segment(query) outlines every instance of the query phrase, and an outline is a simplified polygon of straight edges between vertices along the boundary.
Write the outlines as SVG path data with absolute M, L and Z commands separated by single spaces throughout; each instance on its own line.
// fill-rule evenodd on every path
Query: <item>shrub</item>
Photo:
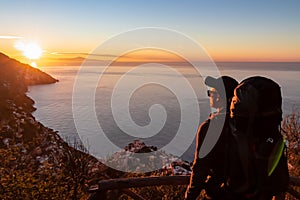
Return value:
M 293 176 L 300 177 L 300 113 L 295 111 L 291 114 L 286 116 L 283 121 L 282 126 L 282 128 L 285 134 L 286 134 L 288 147 L 288 160 L 289 170 L 290 176 Z M 295 200 L 297 199 L 288 194 L 286 197 L 286 200 Z M 293 189 L 297 191 L 300 195 L 300 190 L 299 186 L 297 187 L 293 187 Z

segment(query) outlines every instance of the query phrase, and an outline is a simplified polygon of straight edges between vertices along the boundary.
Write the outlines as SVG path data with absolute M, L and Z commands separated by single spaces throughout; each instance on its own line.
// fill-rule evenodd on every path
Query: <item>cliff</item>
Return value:
M 47 84 L 54 83 L 58 81 L 54 78 L 38 69 L 32 67 L 26 64 L 23 64 L 1 53 L 0 54 L 0 122 L 1 138 L 5 135 L 11 137 L 17 133 L 19 138 L 25 137 L 27 139 L 32 140 L 36 132 L 35 127 L 36 125 L 39 130 L 41 125 L 43 129 L 44 127 L 35 120 L 31 113 L 35 108 L 33 107 L 34 101 L 27 96 L 26 95 L 27 90 L 29 85 L 42 84 Z M 10 130 L 14 132 L 14 133 L 9 134 Z M 18 131 L 13 130 L 18 128 Z M 29 128 L 32 131 L 28 131 Z
M 70 146 L 60 138 L 56 131 L 46 127 L 36 120 L 31 113 L 35 108 L 33 107 L 34 101 L 27 96 L 26 93 L 29 85 L 44 84 L 52 84 L 59 81 L 40 70 L 19 62 L 1 53 L 0 54 L 0 199 L 43 199 L 47 198 L 64 199 L 76 199 L 84 195 L 84 188 L 91 177 L 95 177 L 95 173 L 99 173 L 106 168 L 93 157 Z M 81 147 L 79 143 L 76 143 L 76 147 Z
M 30 112 L 34 110 L 33 103 L 34 103 L 31 99 L 27 97 L 25 93 L 27 92 L 27 86 L 32 85 L 43 84 L 47 84 L 54 83 L 58 81 L 54 78 L 38 69 L 34 68 L 29 65 L 21 63 L 1 53 L 0 54 L 0 117 L 6 114 L 12 113 L 10 112 L 10 108 L 13 103 L 16 107 L 20 107 L 24 110 Z

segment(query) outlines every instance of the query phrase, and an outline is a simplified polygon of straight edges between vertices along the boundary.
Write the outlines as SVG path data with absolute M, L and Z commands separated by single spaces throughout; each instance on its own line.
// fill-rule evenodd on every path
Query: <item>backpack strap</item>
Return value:
M 284 152 L 285 146 L 286 141 L 284 137 L 280 137 L 275 146 L 270 156 L 268 164 L 268 176 L 271 176 L 274 171 L 276 168 L 279 162 L 281 157 Z
M 248 192 L 255 180 L 253 179 L 255 178 L 253 170 L 253 159 L 251 158 L 251 154 L 249 144 L 249 138 L 247 134 L 239 132 L 230 122 L 231 134 L 233 137 L 235 144 L 236 142 L 238 152 L 238 156 L 242 166 L 246 182 L 235 190 L 234 193 L 239 194 L 244 194 Z

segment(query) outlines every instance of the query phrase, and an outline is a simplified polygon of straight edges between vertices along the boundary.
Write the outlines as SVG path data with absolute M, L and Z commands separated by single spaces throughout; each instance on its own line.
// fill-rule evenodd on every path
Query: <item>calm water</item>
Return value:
M 80 77 L 83 78 L 87 87 L 92 87 L 96 84 L 90 80 L 101 75 L 101 79 L 96 86 L 94 102 L 97 119 L 101 127 L 111 141 L 121 148 L 125 146 L 134 139 L 140 138 L 148 144 L 158 146 L 159 148 L 171 142 L 179 127 L 179 123 L 183 121 L 187 131 L 192 134 L 182 135 L 179 141 L 183 144 L 188 141 L 187 136 L 195 135 L 193 126 L 189 124 L 189 117 L 184 117 L 187 119 L 182 120 L 182 115 L 193 105 L 194 99 L 200 106 L 200 116 L 198 123 L 204 120 L 209 115 L 208 99 L 205 95 L 205 88 L 202 83 L 202 77 L 194 71 L 188 68 L 182 67 L 176 67 L 176 70 L 180 71 L 188 81 L 195 93 L 195 99 L 184 93 L 186 89 L 180 81 L 184 78 L 177 74 L 171 73 L 158 66 L 128 73 L 124 77 L 123 74 L 133 68 L 127 67 L 114 67 L 104 73 L 98 73 L 96 66 L 89 66 Z M 72 108 L 72 98 L 74 82 L 79 68 L 79 66 L 69 66 L 65 67 L 60 66 L 56 67 L 45 67 L 40 68 L 60 81 L 55 84 L 35 86 L 30 86 L 28 95 L 34 99 L 37 110 L 33 113 L 36 118 L 46 126 L 58 131 L 61 136 L 70 140 L 78 137 L 74 122 Z M 230 75 L 240 81 L 247 77 L 255 75 L 266 76 L 276 81 L 282 87 L 284 115 L 291 113 L 295 109 L 300 108 L 300 63 L 219 63 L 220 71 L 222 75 Z M 86 126 L 84 130 L 87 135 L 92 134 L 96 134 L 97 127 L 90 119 L 89 112 L 85 113 L 85 106 L 77 107 L 85 118 Z M 117 119 L 113 117 L 111 106 L 111 100 L 115 93 L 114 88 L 119 88 L 121 95 L 116 99 L 122 103 L 114 104 L 119 116 L 124 116 Z M 133 88 L 137 81 L 145 81 L 150 83 L 138 88 L 129 95 L 121 94 Z M 194 142 L 183 156 L 184 159 L 192 160 L 194 148 Z M 149 126 L 147 130 L 154 133 L 151 137 L 138 132 L 139 128 Z M 123 107 L 128 107 L 134 126 L 126 120 L 126 109 Z M 171 146 L 171 153 L 180 152 L 181 144 Z M 84 94 L 85 91 L 79 91 L 83 94 L 78 101 L 85 105 L 87 98 Z M 211 72 L 203 70 L 202 76 L 205 76 Z M 169 88 L 168 83 L 177 88 L 173 90 Z M 151 106 L 160 104 L 164 108 L 154 107 Z M 154 120 L 159 119 L 165 115 L 165 121 L 161 120 Z M 164 86 L 155 83 L 160 82 L 164 82 Z M 163 113 L 154 109 L 164 109 Z M 121 80 L 125 81 L 126 84 L 117 82 Z M 126 106 L 126 98 L 130 100 Z M 180 104 L 183 100 L 186 104 Z M 123 104 L 121 99 L 125 99 Z M 136 131 L 137 136 L 133 135 Z M 152 79 L 156 81 L 151 82 Z

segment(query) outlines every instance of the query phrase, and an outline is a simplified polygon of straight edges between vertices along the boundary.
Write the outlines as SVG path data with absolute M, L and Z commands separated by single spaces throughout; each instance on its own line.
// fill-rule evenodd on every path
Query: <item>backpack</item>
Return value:
M 285 139 L 281 133 L 282 109 L 281 110 L 282 99 L 280 87 L 277 83 L 265 77 L 255 76 L 243 80 L 235 89 L 231 104 L 230 111 L 231 119 L 227 145 L 227 158 L 226 171 L 228 191 L 233 195 L 242 197 L 245 199 L 252 199 L 261 194 L 266 194 L 274 196 L 286 191 L 289 183 L 289 176 L 286 155 Z

